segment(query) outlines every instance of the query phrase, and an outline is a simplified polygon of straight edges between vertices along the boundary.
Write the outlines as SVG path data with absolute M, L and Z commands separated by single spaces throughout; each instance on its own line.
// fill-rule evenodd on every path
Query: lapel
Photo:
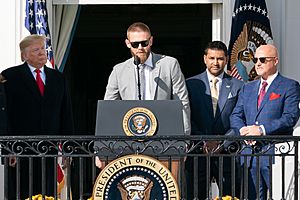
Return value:
M 54 75 L 53 77 L 52 72 L 48 67 L 44 66 L 44 71 L 46 76 L 45 85 L 44 98 L 47 99 L 49 99 L 46 97 L 51 97 L 51 94 L 54 92 L 55 92 L 55 88 L 57 87 L 53 86 L 57 83 L 56 82 L 54 79 Z M 52 91 L 53 89 L 54 91 Z
M 205 92 L 203 97 L 204 99 L 204 104 L 208 106 L 205 106 L 205 107 L 207 110 L 206 114 L 207 113 L 209 113 L 209 118 L 214 119 L 213 110 L 211 94 L 210 86 L 208 78 L 207 73 L 205 70 L 202 74 L 201 73 L 199 78 L 205 85 L 205 89 L 206 87 Z
M 27 63 L 24 63 L 21 69 L 22 69 L 22 79 L 24 83 L 24 86 L 28 88 L 28 90 L 30 90 L 35 98 L 40 99 L 43 97 L 41 95 L 39 89 L 37 85 L 34 77 L 33 76 Z
M 269 87 L 261 103 L 260 108 L 259 108 L 256 116 L 258 116 L 261 111 L 265 105 L 269 100 L 270 96 L 270 94 L 276 90 L 279 86 L 279 84 L 281 81 L 281 76 L 278 74 L 276 78 L 273 81 Z M 260 85 L 260 82 L 259 83 Z M 257 100 L 256 101 L 257 103 Z
M 137 67 L 134 63 L 134 59 L 133 56 L 131 60 L 130 58 L 130 61 L 127 66 L 127 68 L 129 69 L 125 70 L 126 76 L 124 76 L 124 83 L 127 85 L 128 91 L 131 91 L 130 94 L 126 99 L 129 99 L 138 100 L 138 94 L 137 77 Z M 132 81 L 127 81 L 129 80 L 134 80 Z
M 250 107 L 250 111 L 251 110 L 256 112 L 252 113 L 254 112 L 250 112 L 255 115 L 254 113 L 256 113 L 257 115 L 258 107 L 257 109 L 258 95 L 260 83 L 260 81 L 253 81 L 253 87 L 250 93 L 249 95 L 248 93 L 250 101 L 247 101 L 248 103 L 247 107 Z
M 157 94 L 158 83 L 160 79 L 159 80 L 161 66 L 160 61 L 160 60 L 163 56 L 153 53 L 152 52 L 152 57 L 153 69 L 151 74 L 152 74 L 150 90 L 151 88 L 151 99 L 154 100 L 155 100 L 156 92 Z
M 230 93 L 232 89 L 232 83 L 230 77 L 225 73 L 224 73 L 222 81 L 222 84 L 220 90 L 218 101 L 218 107 L 216 115 L 216 119 L 220 116 L 223 110 L 228 99 Z

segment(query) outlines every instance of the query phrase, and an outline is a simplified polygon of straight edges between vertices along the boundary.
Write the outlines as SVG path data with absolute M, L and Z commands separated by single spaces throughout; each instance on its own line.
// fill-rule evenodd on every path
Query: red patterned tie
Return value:
M 40 73 L 41 71 L 39 69 L 35 69 L 36 75 L 36 82 L 40 91 L 40 92 L 43 97 L 44 93 L 44 84 L 41 78 Z
M 266 92 L 266 88 L 268 84 L 265 80 L 262 84 L 262 85 L 258 98 L 258 106 L 257 104 L 258 108 L 259 108 L 264 97 Z

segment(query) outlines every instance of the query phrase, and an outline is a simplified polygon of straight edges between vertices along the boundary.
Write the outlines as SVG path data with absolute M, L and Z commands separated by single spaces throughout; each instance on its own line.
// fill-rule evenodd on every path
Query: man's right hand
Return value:
M 246 136 L 257 135 L 252 133 L 253 131 L 253 126 L 245 126 L 241 128 L 240 131 L 240 135 L 242 136 Z M 256 141 L 252 140 L 244 140 L 244 142 L 248 145 L 252 146 L 256 144 Z
M 105 166 L 105 162 L 101 160 L 100 159 L 97 155 L 95 159 L 95 164 L 99 169 L 103 169 Z
M 14 156 L 10 157 L 9 158 L 9 166 L 11 167 L 15 167 L 17 162 L 16 157 Z

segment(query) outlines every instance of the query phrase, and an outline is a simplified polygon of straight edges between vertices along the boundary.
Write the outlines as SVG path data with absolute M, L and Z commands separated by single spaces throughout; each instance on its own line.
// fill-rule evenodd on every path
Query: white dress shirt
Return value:
M 45 74 L 44 67 L 43 67 L 39 69 L 40 71 L 40 75 L 43 82 L 45 85 L 46 75 Z M 31 66 L 29 63 L 28 66 L 29 67 L 32 74 L 35 80 L 36 80 L 37 73 L 35 72 L 36 68 Z

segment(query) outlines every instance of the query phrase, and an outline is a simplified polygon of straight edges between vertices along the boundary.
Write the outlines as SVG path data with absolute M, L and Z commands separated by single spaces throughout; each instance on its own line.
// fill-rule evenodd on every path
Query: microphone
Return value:
M 138 66 L 140 63 L 140 58 L 138 56 L 134 56 L 134 64 Z
M 140 84 L 141 86 L 140 80 L 140 76 L 139 69 L 140 59 L 139 57 L 135 55 L 134 58 L 134 64 L 136 65 L 137 73 L 137 79 L 138 93 L 138 97 L 140 101 L 141 99 L 141 91 Z

